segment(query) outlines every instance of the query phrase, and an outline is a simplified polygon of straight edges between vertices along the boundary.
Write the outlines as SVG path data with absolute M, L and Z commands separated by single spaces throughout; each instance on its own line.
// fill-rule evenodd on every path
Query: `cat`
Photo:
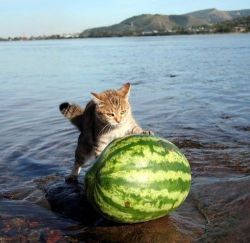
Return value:
M 153 131 L 144 131 L 138 124 L 133 117 L 129 100 L 129 96 L 131 88 L 130 83 L 126 83 L 118 90 L 111 89 L 100 93 L 92 93 L 92 98 L 88 103 L 84 109 L 75 104 L 63 103 L 59 106 L 61 113 L 73 123 L 80 132 L 77 147 L 75 151 L 75 160 L 73 168 L 70 175 L 66 177 L 66 182 L 76 182 L 82 166 L 89 160 L 93 158 L 97 158 L 107 145 L 112 141 L 117 138 L 132 134 L 153 134 Z

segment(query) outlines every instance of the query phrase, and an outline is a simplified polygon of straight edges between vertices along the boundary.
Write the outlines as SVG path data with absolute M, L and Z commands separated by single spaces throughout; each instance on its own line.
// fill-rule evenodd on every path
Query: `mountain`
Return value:
M 169 32 L 173 29 L 179 27 L 199 26 L 207 23 L 203 20 L 201 20 L 191 16 L 181 15 L 164 15 L 154 14 L 156 15 L 148 14 L 143 14 L 143 15 L 131 17 L 121 22 L 121 23 L 106 27 L 102 27 L 89 29 L 81 33 L 81 37 L 87 37 L 110 36 L 134 35 L 142 33 L 156 32 Z
M 235 19 L 236 18 L 245 17 L 250 15 L 250 9 L 246 10 L 227 11 L 223 11 L 212 8 L 213 9 L 209 9 L 197 11 L 185 14 L 183 15 L 193 16 L 191 17 L 197 18 L 201 20 L 203 20 L 207 22 L 207 24 L 212 24 L 221 22 Z
M 214 24 L 233 19 L 250 15 L 250 10 L 224 11 L 219 10 L 215 9 L 207 9 L 180 15 L 173 15 L 145 14 L 137 16 L 132 17 L 125 20 L 120 23 L 105 27 L 100 27 L 96 28 L 88 29 L 84 31 L 80 34 L 80 37 L 95 37 L 118 36 L 141 35 L 151 34 L 172 33 L 172 32 L 176 33 L 176 30 L 185 29 Z

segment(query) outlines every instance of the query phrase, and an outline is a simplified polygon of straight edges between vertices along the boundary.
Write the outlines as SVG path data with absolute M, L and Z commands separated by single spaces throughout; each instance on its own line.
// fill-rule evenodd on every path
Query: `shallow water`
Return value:
M 213 35 L 92 39 L 24 42 L 0 42 L 0 115 L 0 185 L 0 217 L 5 226 L 0 226 L 0 239 L 17 238 L 22 234 L 26 237 L 53 237 L 68 241 L 75 239 L 95 242 L 120 240 L 124 242 L 135 239 L 139 242 L 158 241 L 180 241 L 184 237 L 186 241 L 205 240 L 229 241 L 227 239 L 245 241 L 250 240 L 249 229 L 250 177 L 250 56 L 250 34 L 239 35 Z M 58 109 L 60 103 L 66 101 L 74 102 L 84 105 L 90 98 L 90 91 L 100 91 L 110 88 L 117 88 L 128 80 L 132 83 L 131 101 L 135 117 L 144 128 L 152 130 L 179 146 L 188 158 L 192 166 L 193 180 L 191 192 L 184 204 L 172 216 L 151 222 L 134 226 L 112 226 L 89 227 L 85 228 L 86 221 L 65 213 L 68 209 L 51 206 L 57 199 L 52 202 L 45 195 L 52 197 L 51 190 L 57 197 L 57 193 L 70 192 L 74 195 L 78 193 L 77 189 L 64 186 L 63 177 L 68 174 L 72 165 L 78 133 L 61 115 Z M 39 221 L 33 229 L 30 225 L 32 221 Z M 120 228 L 124 229 L 124 236 L 119 236 Z M 26 219 L 18 224 L 15 219 Z

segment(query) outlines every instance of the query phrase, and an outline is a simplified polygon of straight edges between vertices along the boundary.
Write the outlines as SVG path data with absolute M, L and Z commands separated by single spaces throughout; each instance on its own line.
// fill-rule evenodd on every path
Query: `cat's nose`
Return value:
M 118 123 L 120 123 L 121 122 L 121 118 L 119 117 L 115 117 L 115 121 Z

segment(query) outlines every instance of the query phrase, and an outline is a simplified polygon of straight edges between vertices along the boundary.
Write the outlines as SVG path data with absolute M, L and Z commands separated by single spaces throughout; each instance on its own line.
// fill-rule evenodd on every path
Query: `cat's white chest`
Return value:
M 128 131 L 127 127 L 123 126 L 120 127 L 112 130 L 110 132 L 105 134 L 101 136 L 100 141 L 105 142 L 106 144 L 106 145 L 113 141 L 115 139 L 122 137 L 126 135 Z
M 125 129 L 121 128 L 117 129 L 112 130 L 108 135 L 107 133 L 107 140 L 109 140 L 109 141 L 108 143 L 112 141 L 117 138 L 123 137 L 126 133 Z

